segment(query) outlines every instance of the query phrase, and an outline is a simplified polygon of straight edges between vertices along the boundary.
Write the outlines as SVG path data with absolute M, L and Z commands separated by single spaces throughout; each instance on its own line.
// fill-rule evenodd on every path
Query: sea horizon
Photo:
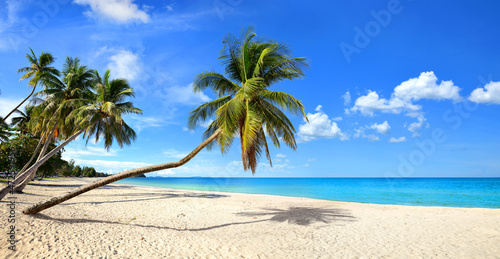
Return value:
M 308 198 L 337 201 L 355 202 L 377 204 L 405 205 L 414 206 L 432 206 L 478 208 L 500 208 L 500 177 L 411 177 L 399 178 L 377 177 L 197 177 L 192 177 L 160 177 L 130 178 L 117 181 L 119 183 L 143 186 L 188 190 L 271 195 Z

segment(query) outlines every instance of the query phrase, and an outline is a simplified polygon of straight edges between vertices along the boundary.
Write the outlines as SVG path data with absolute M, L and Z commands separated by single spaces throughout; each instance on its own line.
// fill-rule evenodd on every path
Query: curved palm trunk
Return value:
M 38 161 L 23 173 L 21 174 L 9 184 L 15 186 L 22 182 L 23 179 L 27 176 L 28 176 L 40 166 L 54 155 L 65 146 L 77 137 L 87 129 L 88 128 L 84 128 L 73 135 L 51 151 L 46 155 L 39 161 Z M 7 193 L 9 193 L 10 186 L 8 185 L 1 190 L 0 191 L 0 200 L 4 198 Z
M 74 189 L 69 192 L 39 203 L 27 208 L 22 212 L 25 214 L 34 214 L 51 207 L 84 193 L 97 188 L 116 181 L 137 175 L 181 166 L 188 162 L 221 133 L 220 129 L 204 141 L 189 154 L 187 156 L 176 162 L 164 163 L 164 164 L 149 166 L 131 170 L 129 170 L 110 176 L 104 178 Z
M 32 96 L 36 88 L 37 87 L 33 87 L 33 89 L 31 93 L 16 107 L 8 114 L 4 117 L 0 123 L 0 124 L 2 123 L 13 113 L 25 102 Z
M 19 173 L 23 173 L 28 167 L 31 163 L 38 152 L 38 151 L 40 148 L 42 142 L 43 142 L 41 138 L 40 139 L 30 159 L 23 167 L 19 172 Z M 38 159 L 37 160 L 38 162 Z
M 23 189 L 27 186 L 27 184 L 35 178 L 37 170 L 38 170 L 39 166 L 35 169 L 34 169 L 32 173 L 24 178 L 24 179 L 21 183 L 14 187 L 14 191 L 18 193 L 22 193 Z M 57 126 L 57 123 L 55 123 L 52 129 L 50 134 L 47 138 L 37 160 L 37 162 L 41 160 L 43 158 L 47 151 L 49 145 L 53 138 L 55 130 Z

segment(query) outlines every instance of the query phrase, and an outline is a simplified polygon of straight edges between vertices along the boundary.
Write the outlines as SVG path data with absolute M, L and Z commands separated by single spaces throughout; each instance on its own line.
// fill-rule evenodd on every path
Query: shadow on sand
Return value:
M 236 215 L 240 216 L 253 217 L 254 219 L 250 221 L 233 222 L 201 228 L 184 229 L 165 226 L 148 225 L 136 223 L 132 224 L 116 221 L 97 220 L 82 218 L 56 218 L 41 214 L 35 214 L 30 216 L 39 219 L 60 222 L 66 224 L 93 223 L 99 223 L 121 225 L 129 225 L 137 227 L 161 229 L 164 229 L 176 231 L 202 231 L 238 225 L 253 224 L 261 222 L 286 222 L 297 225 L 306 226 L 316 222 L 321 222 L 327 224 L 339 221 L 354 221 L 355 219 L 347 210 L 337 209 L 332 209 L 305 207 L 291 207 L 285 210 L 277 209 L 266 209 L 265 207 L 263 212 L 251 212 L 237 213 Z M 271 217 L 262 219 L 256 220 L 256 216 L 263 217 Z
M 229 195 L 214 194 L 206 193 L 181 193 L 177 194 L 168 192 L 170 193 L 141 193 L 125 194 L 97 195 L 93 195 L 93 197 L 108 197 L 112 196 L 121 197 L 125 197 L 125 199 L 118 200 L 104 201 L 82 202 L 64 203 L 60 205 L 64 205 L 87 204 L 95 204 L 93 205 L 100 204 L 115 203 L 130 202 L 139 201 L 158 200 L 162 199 L 183 198 L 200 198 L 209 199 L 229 197 Z
M 268 217 L 270 216 L 269 220 L 279 222 L 287 222 L 291 224 L 294 224 L 306 226 L 316 222 L 329 223 L 335 221 L 354 221 L 354 217 L 350 215 L 347 210 L 341 209 L 327 209 L 323 208 L 303 207 L 291 207 L 287 210 L 279 209 L 263 208 L 261 212 L 246 212 L 238 213 L 238 215 L 252 217 Z

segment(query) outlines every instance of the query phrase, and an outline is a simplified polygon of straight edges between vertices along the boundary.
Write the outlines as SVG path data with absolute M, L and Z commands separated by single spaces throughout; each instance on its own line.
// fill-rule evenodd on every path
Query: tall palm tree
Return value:
M 53 67 L 50 66 L 55 60 L 52 54 L 42 52 L 38 59 L 35 54 L 31 48 L 29 47 L 31 54 L 26 54 L 26 58 L 30 64 L 30 66 L 18 69 L 18 73 L 26 72 L 20 79 L 20 81 L 25 79 L 32 78 L 29 82 L 29 86 L 31 86 L 32 90 L 30 94 L 17 106 L 8 114 L 2 119 L 0 123 L 3 122 L 13 113 L 25 102 L 32 96 L 35 90 L 37 85 L 40 81 L 44 75 L 53 74 L 57 76 L 59 71 Z
M 79 187 L 69 192 L 34 205 L 24 210 L 24 214 L 34 214 L 98 187 L 132 176 L 181 166 L 189 161 L 204 148 L 215 143 L 221 147 L 222 152 L 226 152 L 235 137 L 240 136 L 244 169 L 250 169 L 255 172 L 259 155 L 264 151 L 270 160 L 268 148 L 264 132 L 266 132 L 275 145 L 279 146 L 280 137 L 285 144 L 295 149 L 296 145 L 294 137 L 295 129 L 284 113 L 279 108 L 292 112 L 305 115 L 302 103 L 290 95 L 282 92 L 275 92 L 267 89 L 271 86 L 286 79 L 290 80 L 303 77 L 303 68 L 306 67 L 305 58 L 291 58 L 291 51 L 285 44 L 272 41 L 262 41 L 254 40 L 255 35 L 251 27 L 244 32 L 243 38 L 239 39 L 231 35 L 226 36 L 223 42 L 225 46 L 220 57 L 226 67 L 227 78 L 220 74 L 210 71 L 204 72 L 195 78 L 194 91 L 201 91 L 210 87 L 219 98 L 203 105 L 192 111 L 189 120 L 189 127 L 194 128 L 196 124 L 215 115 L 215 119 L 204 133 L 205 140 L 189 154 L 179 161 L 139 168 L 122 172 Z
M 45 100 L 38 105 L 37 110 L 37 118 L 32 122 L 32 127 L 35 131 L 43 133 L 40 140 L 45 142 L 37 160 L 38 163 L 46 153 L 49 145 L 56 138 L 63 139 L 70 136 L 74 130 L 74 124 L 64 122 L 71 112 L 83 104 L 82 100 L 89 96 L 91 86 L 95 80 L 95 76 L 94 71 L 80 64 L 80 60 L 76 58 L 67 57 L 62 72 L 62 78 L 58 78 L 56 74 L 44 72 L 42 79 L 45 89 L 34 95 L 45 97 Z M 14 187 L 15 192 L 21 193 L 30 180 L 35 178 L 38 166 L 28 175 L 23 175 L 23 170 L 19 173 L 19 177 L 24 177 L 21 183 Z M 26 169 L 27 165 L 22 169 Z

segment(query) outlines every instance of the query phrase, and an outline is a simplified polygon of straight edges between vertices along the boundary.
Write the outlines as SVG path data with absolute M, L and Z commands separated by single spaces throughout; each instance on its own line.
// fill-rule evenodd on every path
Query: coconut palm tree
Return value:
M 37 160 L 38 163 L 46 153 L 49 145 L 56 138 L 63 139 L 70 136 L 74 130 L 74 125 L 71 123 L 64 123 L 69 114 L 83 103 L 82 100 L 89 96 L 91 85 L 95 82 L 95 76 L 94 71 L 84 66 L 80 65 L 80 60 L 76 58 L 67 57 L 62 72 L 62 78 L 58 78 L 56 74 L 44 72 L 41 80 L 46 88 L 34 95 L 45 97 L 45 100 L 38 105 L 36 111 L 37 115 L 35 120 L 31 123 L 34 131 L 43 133 L 40 140 L 45 142 Z M 15 192 L 21 193 L 30 180 L 35 178 L 38 167 L 28 175 L 25 175 L 21 183 L 14 187 Z M 20 171 L 19 177 L 23 176 L 23 170 Z M 28 164 L 23 167 L 25 170 Z
M 295 130 L 286 116 L 279 108 L 296 113 L 305 115 L 301 102 L 290 95 L 282 92 L 275 92 L 267 89 L 271 86 L 286 79 L 290 80 L 303 77 L 303 68 L 306 67 L 305 58 L 291 58 L 291 51 L 285 44 L 272 41 L 260 41 L 254 40 L 253 28 L 248 28 L 241 39 L 229 35 L 225 37 L 223 42 L 225 46 L 220 57 L 226 67 L 227 78 L 220 74 L 210 71 L 205 72 L 196 77 L 194 85 L 194 91 L 201 91 L 210 87 L 219 98 L 203 105 L 192 111 L 189 120 L 189 127 L 194 128 L 198 123 L 215 115 L 215 119 L 204 133 L 205 140 L 190 153 L 179 161 L 144 167 L 122 172 L 79 187 L 69 192 L 34 205 L 24 210 L 24 214 L 34 214 L 98 187 L 132 176 L 181 166 L 189 161 L 204 148 L 215 143 L 221 147 L 222 152 L 226 152 L 235 137 L 239 136 L 241 140 L 243 165 L 245 169 L 250 169 L 255 172 L 258 158 L 262 151 L 270 158 L 264 131 L 278 147 L 281 138 L 286 145 L 296 149 L 294 136 Z
M 59 71 L 53 67 L 50 66 L 55 60 L 52 54 L 42 52 L 38 59 L 35 54 L 31 48 L 29 47 L 31 54 L 26 54 L 26 58 L 30 64 L 30 66 L 18 69 L 18 73 L 26 72 L 20 79 L 20 81 L 25 79 L 32 78 L 29 82 L 29 86 L 31 86 L 32 90 L 30 94 L 16 107 L 8 114 L 2 119 L 0 123 L 3 122 L 13 113 L 25 102 L 32 96 L 35 91 L 37 85 L 40 81 L 44 75 L 53 74 L 57 76 L 59 75 Z
M 28 124 L 31 119 L 33 111 L 35 107 L 30 105 L 26 105 L 24 109 L 24 112 L 17 109 L 16 108 L 15 113 L 20 114 L 16 117 L 12 117 L 11 125 L 17 127 L 21 132 L 25 133 L 25 134 L 29 132 L 28 125 Z
M 95 73 L 98 82 L 94 85 L 93 90 L 86 99 L 78 100 L 85 104 L 70 113 L 66 120 L 66 123 L 75 125 L 74 129 L 74 133 L 57 147 L 51 151 L 32 166 L 24 172 L 24 176 L 31 174 L 33 171 L 70 142 L 83 133 L 87 139 L 92 138 L 99 139 L 101 135 L 104 136 L 104 140 L 105 148 L 109 149 L 115 140 L 121 148 L 124 144 L 129 145 L 136 137 L 134 130 L 127 125 L 122 117 L 127 114 L 142 114 L 141 110 L 133 106 L 133 104 L 125 99 L 130 97 L 134 97 L 134 92 L 126 80 L 122 79 L 109 80 L 110 71 L 106 71 L 104 78 L 101 78 L 98 73 Z M 8 191 L 2 190 L 0 193 L 0 198 L 3 198 Z M 16 182 L 17 177 L 12 183 L 18 185 L 19 181 Z

